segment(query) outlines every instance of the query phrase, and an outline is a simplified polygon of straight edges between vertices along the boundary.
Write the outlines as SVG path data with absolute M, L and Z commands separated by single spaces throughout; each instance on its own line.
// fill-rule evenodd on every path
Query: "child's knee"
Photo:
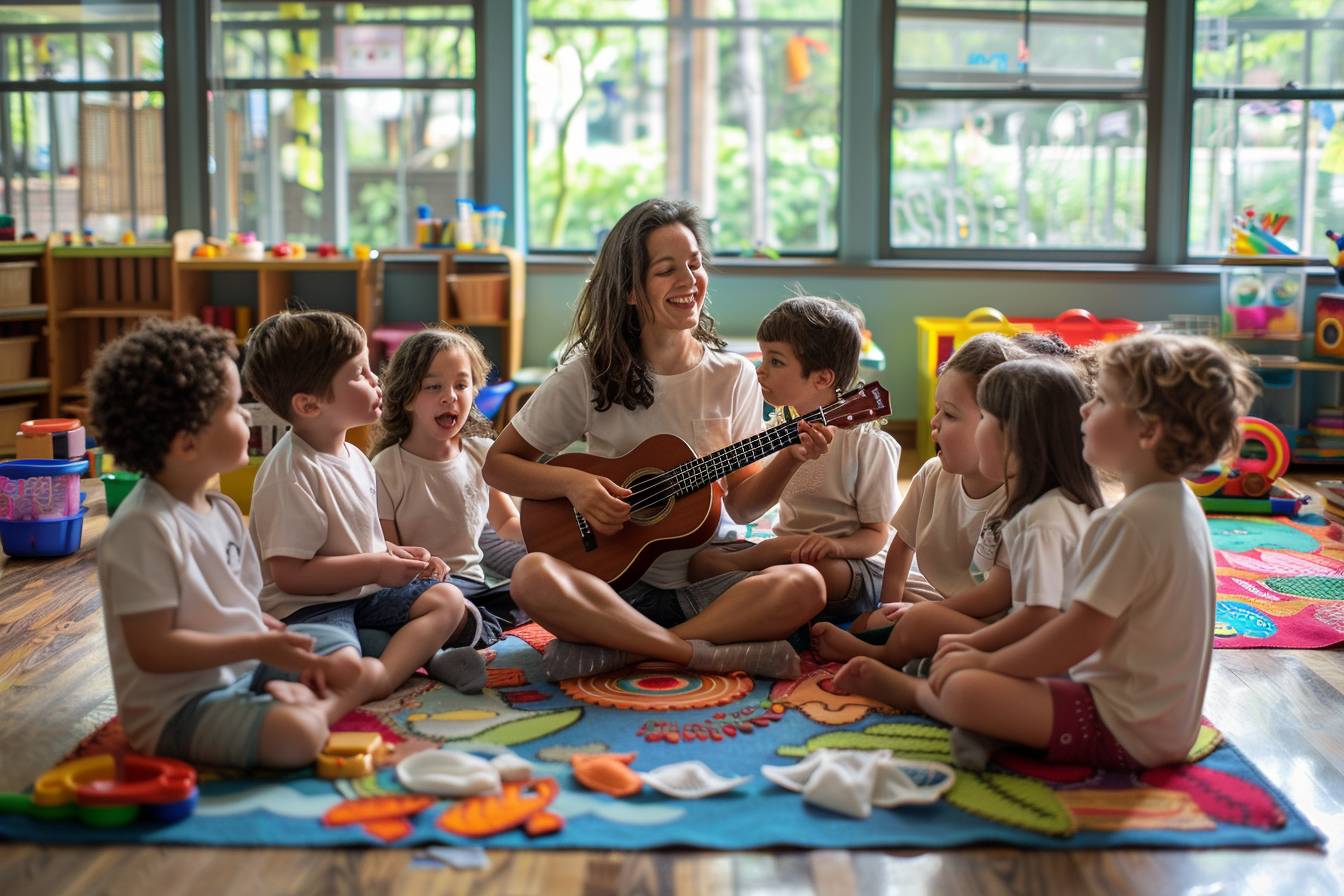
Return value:
M 461 591 L 453 584 L 446 582 L 442 582 L 431 587 L 422 593 L 412 605 L 412 616 L 418 616 L 433 612 L 446 613 L 458 613 L 462 611 L 465 599 Z
M 938 697 L 944 720 L 955 725 L 968 725 L 972 727 L 983 701 L 984 684 L 990 677 L 990 673 L 975 669 L 965 669 L 952 674 L 943 685 Z
M 360 677 L 364 669 L 363 660 L 360 650 L 352 646 L 342 648 L 324 657 L 323 661 L 327 667 L 327 676 L 328 684 L 338 687 L 344 687 L 350 685 Z

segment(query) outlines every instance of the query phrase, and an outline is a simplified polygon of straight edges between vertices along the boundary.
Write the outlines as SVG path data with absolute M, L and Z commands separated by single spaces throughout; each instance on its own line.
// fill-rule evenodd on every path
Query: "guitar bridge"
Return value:
M 594 532 L 583 516 L 577 510 L 573 510 L 574 515 L 585 551 L 590 552 L 596 550 L 597 546 Z

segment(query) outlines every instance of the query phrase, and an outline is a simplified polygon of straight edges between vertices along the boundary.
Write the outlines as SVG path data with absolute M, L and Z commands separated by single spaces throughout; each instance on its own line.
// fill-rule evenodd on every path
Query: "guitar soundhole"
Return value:
M 661 521 L 670 513 L 675 502 L 675 490 L 672 483 L 655 481 L 665 472 L 654 468 L 647 468 L 635 471 L 622 485 L 637 493 L 629 499 L 632 504 L 631 522 L 646 526 L 656 524 Z

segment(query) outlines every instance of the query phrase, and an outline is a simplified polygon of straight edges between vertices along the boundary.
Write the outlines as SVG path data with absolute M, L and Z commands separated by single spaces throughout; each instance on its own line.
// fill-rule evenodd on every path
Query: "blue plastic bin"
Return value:
M 474 403 L 478 410 L 486 417 L 493 420 L 496 416 L 509 393 L 514 389 L 515 383 L 510 380 L 485 386 L 479 390 Z
M 44 520 L 0 520 L 0 544 L 7 555 L 14 558 L 55 557 L 65 556 L 76 552 L 80 548 L 82 533 L 82 524 L 87 508 L 81 507 L 79 513 L 71 516 Z

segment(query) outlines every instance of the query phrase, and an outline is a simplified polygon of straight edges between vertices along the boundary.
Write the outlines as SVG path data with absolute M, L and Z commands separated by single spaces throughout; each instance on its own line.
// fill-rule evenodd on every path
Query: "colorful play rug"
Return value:
M 1320 834 L 1213 727 L 1204 727 L 1189 764 L 1135 774 L 1046 765 L 1022 755 L 1000 754 L 986 774 L 950 770 L 948 730 L 921 717 L 891 715 L 887 707 L 831 691 L 832 667 L 806 663 L 803 678 L 792 682 L 754 682 L 744 675 L 700 675 L 655 664 L 556 685 L 542 682 L 539 649 L 550 636 L 528 625 L 496 645 L 485 693 L 468 697 L 419 677 L 387 701 L 357 711 L 343 720 L 342 729 L 376 731 L 394 747 L 373 776 L 334 782 L 306 773 L 247 777 L 201 773 L 199 802 L 192 817 L 175 823 L 104 828 L 0 814 L 0 837 L 48 843 L 173 843 L 218 846 L 408 846 L 431 843 L 513 848 L 645 849 L 664 845 L 736 850 L 769 846 L 943 848 L 981 842 L 1043 848 L 1284 846 L 1319 843 Z M 395 764 L 441 747 L 493 758 L 508 752 L 531 763 L 531 781 L 504 784 L 502 795 L 452 799 L 413 795 L 400 786 Z M 797 781 L 833 773 L 837 758 L 906 768 L 887 775 L 887 790 L 863 820 L 805 803 L 802 795 L 766 780 L 761 766 L 777 766 Z M 729 790 L 701 799 L 675 799 L 631 775 L 690 760 L 705 764 Z M 582 787 L 580 767 L 602 772 L 617 789 L 633 777 L 637 793 L 621 798 Z M 82 744 L 76 754 L 104 753 L 125 745 L 114 722 Z M 673 775 L 671 789 L 705 784 Z M 908 795 L 931 802 L 886 807 Z M 812 755 L 825 748 L 867 752 Z M 811 755 L 813 768 L 793 768 Z M 898 759 L 878 759 L 887 749 Z
M 1344 529 L 1316 514 L 1304 513 L 1295 518 L 1252 516 L 1210 516 L 1208 520 L 1215 549 L 1218 583 L 1214 646 L 1222 648 L 1323 648 L 1344 642 Z

